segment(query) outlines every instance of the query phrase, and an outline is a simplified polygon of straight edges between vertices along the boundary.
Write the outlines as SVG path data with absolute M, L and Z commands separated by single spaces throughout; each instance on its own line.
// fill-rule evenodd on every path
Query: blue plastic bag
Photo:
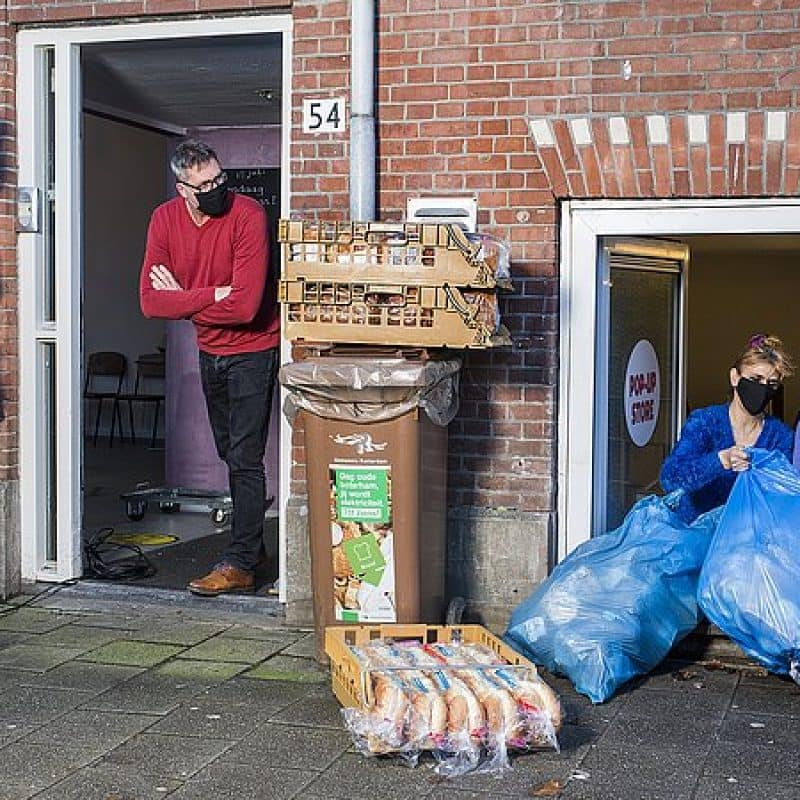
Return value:
M 655 667 L 667 654 L 673 645 L 696 627 L 699 615 L 696 598 L 698 576 L 721 510 L 709 511 L 689 526 L 667 507 L 680 496 L 680 491 L 663 498 L 649 496 L 636 503 L 617 530 L 596 537 L 577 547 L 513 613 L 505 637 L 510 645 L 550 671 L 567 675 L 578 690 L 597 704 L 609 698 L 624 682 Z
M 705 615 L 753 658 L 773 672 L 790 675 L 800 684 L 800 474 L 780 452 L 750 448 L 751 468 L 739 475 L 727 502 L 701 573 L 698 589 L 698 601 Z

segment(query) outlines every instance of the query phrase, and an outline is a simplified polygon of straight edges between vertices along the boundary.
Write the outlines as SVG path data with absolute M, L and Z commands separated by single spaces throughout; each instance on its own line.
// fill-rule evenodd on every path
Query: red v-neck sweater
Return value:
M 149 318 L 190 319 L 194 322 L 199 348 L 214 355 L 231 355 L 269 349 L 279 345 L 279 319 L 274 282 L 269 275 L 266 214 L 260 204 L 246 196 L 231 192 L 232 205 L 224 215 L 210 218 L 199 228 L 193 220 L 183 198 L 175 197 L 156 208 L 151 218 L 140 279 L 140 303 L 144 315 Z M 160 264 L 166 266 L 181 286 L 181 290 L 153 290 L 149 276 L 151 266 Z M 214 301 L 215 287 L 232 286 L 231 294 L 219 302 Z

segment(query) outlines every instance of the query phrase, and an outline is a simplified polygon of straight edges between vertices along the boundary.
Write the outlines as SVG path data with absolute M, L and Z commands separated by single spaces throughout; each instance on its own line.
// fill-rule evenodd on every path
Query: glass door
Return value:
M 685 294 L 688 264 L 688 248 L 682 244 L 654 240 L 604 239 L 600 247 L 598 293 L 597 377 L 595 399 L 595 438 L 593 512 L 593 534 L 617 528 L 633 504 L 643 496 L 661 491 L 658 480 L 661 465 L 675 442 L 683 414 L 683 338 Z

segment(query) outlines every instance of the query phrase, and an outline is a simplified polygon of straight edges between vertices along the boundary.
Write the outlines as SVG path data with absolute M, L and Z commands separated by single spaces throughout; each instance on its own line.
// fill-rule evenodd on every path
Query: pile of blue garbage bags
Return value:
M 516 649 L 549 671 L 566 675 L 579 691 L 596 703 L 606 701 L 625 681 L 651 670 L 666 657 L 673 645 L 697 627 L 701 612 L 755 660 L 773 672 L 790 675 L 800 684 L 800 473 L 780 452 L 750 449 L 751 468 L 739 474 L 726 504 L 701 516 L 689 525 L 671 510 L 680 494 L 645 497 L 632 508 L 619 528 L 586 541 L 557 566 L 549 577 L 513 612 L 505 638 Z

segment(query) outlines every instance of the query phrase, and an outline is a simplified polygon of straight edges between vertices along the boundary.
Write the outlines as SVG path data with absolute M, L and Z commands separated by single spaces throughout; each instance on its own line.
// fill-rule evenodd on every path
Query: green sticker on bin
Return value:
M 338 520 L 383 524 L 390 522 L 390 515 L 388 491 L 388 468 L 374 467 L 365 468 L 337 467 L 335 471 L 336 479 L 336 510 Z
M 354 573 L 366 583 L 374 586 L 378 585 L 383 574 L 386 562 L 374 534 L 369 533 L 343 542 L 342 547 Z

